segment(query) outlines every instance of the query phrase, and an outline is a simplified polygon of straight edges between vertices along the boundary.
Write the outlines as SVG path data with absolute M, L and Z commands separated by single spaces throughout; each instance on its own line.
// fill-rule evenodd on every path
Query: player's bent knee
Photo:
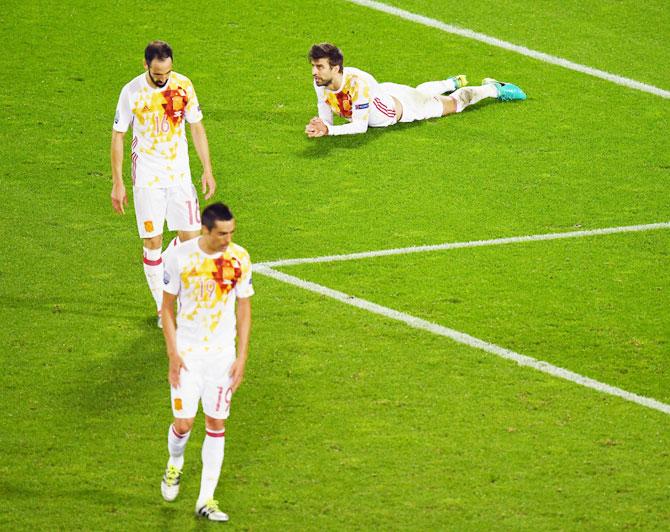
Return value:
M 176 431 L 180 434 L 185 434 L 191 431 L 194 422 L 194 418 L 175 418 L 173 422 L 174 427 Z
M 210 430 L 217 431 L 221 431 L 225 429 L 225 419 L 219 419 L 213 418 L 209 416 L 205 416 L 206 428 Z
M 162 234 L 154 237 L 147 238 L 143 239 L 144 243 L 144 247 L 148 248 L 149 249 L 158 249 L 162 247 Z

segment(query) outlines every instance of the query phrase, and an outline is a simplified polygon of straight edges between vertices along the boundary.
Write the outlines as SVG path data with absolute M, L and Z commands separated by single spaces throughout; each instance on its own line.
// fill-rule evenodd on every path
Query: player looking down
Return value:
M 161 256 L 163 227 L 166 220 L 170 230 L 176 230 L 180 241 L 184 242 L 198 235 L 201 227 L 197 193 L 191 180 L 185 124 L 189 123 L 195 148 L 203 167 L 202 188 L 206 200 L 214 194 L 216 185 L 212 172 L 207 138 L 202 121 L 203 117 L 193 85 L 188 78 L 173 71 L 173 56 L 171 47 L 163 41 L 152 41 L 144 51 L 144 72 L 125 85 L 121 91 L 114 120 L 111 147 L 112 186 L 111 199 L 113 209 L 124 215 L 128 200 L 123 179 L 123 162 L 124 136 L 132 125 L 131 171 L 136 219 L 139 235 L 143 240 L 143 259 L 145 275 L 159 314 L 159 327 L 162 291 L 163 267 Z
M 219 507 L 214 495 L 224 458 L 225 422 L 229 415 L 232 396 L 241 384 L 247 359 L 251 325 L 251 297 L 253 293 L 250 257 L 244 248 L 232 242 L 236 224 L 230 209 L 221 202 L 206 207 L 202 214 L 202 236 L 178 245 L 166 258 L 162 309 L 164 334 L 169 362 L 168 380 L 171 386 L 171 401 L 174 418 L 167 435 L 169 458 L 161 486 L 162 495 L 166 501 L 173 501 L 178 495 L 186 447 L 200 402 L 205 415 L 206 434 L 202 448 L 202 471 L 200 491 L 195 507 L 196 514 L 213 521 L 227 521 L 228 517 Z M 175 323 L 175 300 L 179 302 Z
M 378 83 L 372 75 L 356 68 L 343 66 L 343 56 L 340 50 L 331 43 L 313 44 L 308 56 L 312 66 L 312 75 L 318 102 L 318 116 L 311 119 L 304 130 L 309 138 L 331 135 L 342 135 L 364 133 L 368 127 L 385 127 L 401 122 L 410 122 L 444 116 L 459 112 L 485 98 L 496 98 L 501 101 L 526 100 L 526 94 L 516 85 L 497 81 L 487 77 L 480 86 L 465 87 L 468 83 L 465 75 L 457 75 L 444 80 L 426 82 L 414 87 L 393 83 Z M 334 113 L 350 122 L 343 125 L 333 125 Z

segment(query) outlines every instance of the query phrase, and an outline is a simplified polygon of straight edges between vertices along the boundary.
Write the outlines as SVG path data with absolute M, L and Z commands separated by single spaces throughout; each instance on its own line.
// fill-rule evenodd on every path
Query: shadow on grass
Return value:
M 417 121 L 406 123 L 399 123 L 390 127 L 382 128 L 368 128 L 366 133 L 354 135 L 346 135 L 335 137 L 330 136 L 314 139 L 308 139 L 309 145 L 296 155 L 302 158 L 315 159 L 328 157 L 334 149 L 347 150 L 360 148 L 366 146 L 377 139 L 382 135 L 397 134 L 406 130 L 416 128 L 425 127 L 425 121 Z M 482 107 L 496 102 L 492 101 L 490 102 L 481 102 L 477 107 Z M 430 120 L 433 121 L 445 119 L 449 120 L 449 116 Z
M 308 139 L 309 145 L 301 151 L 297 153 L 298 157 L 311 159 L 328 157 L 333 149 L 356 149 L 366 145 L 378 137 L 378 132 L 369 129 L 367 133 L 363 134 L 335 137 L 329 136 L 312 139 Z
M 330 136 L 314 139 L 308 139 L 309 145 L 297 154 L 299 157 L 311 159 L 328 157 L 333 149 L 357 149 L 365 146 L 378 138 L 383 134 L 396 134 L 408 129 L 421 127 L 425 127 L 426 122 L 434 122 L 440 120 L 447 120 L 452 119 L 457 116 L 466 116 L 469 114 L 500 103 L 498 100 L 489 98 L 479 102 L 474 106 L 464 110 L 464 114 L 454 115 L 454 114 L 444 117 L 405 123 L 398 123 L 392 126 L 384 128 L 368 128 L 367 133 L 352 135 L 346 135 L 335 137 Z
M 68 487 L 49 492 L 49 500 L 41 509 L 53 512 L 48 517 L 41 512 L 31 516 L 35 501 L 44 498 L 44 489 L 40 486 L 30 487 L 0 482 L 0 490 L 6 503 L 10 503 L 15 512 L 20 512 L 21 517 L 14 520 L 16 524 L 22 525 L 30 523 L 39 529 L 45 521 L 50 522 L 53 530 L 76 530 L 79 526 L 84 531 L 94 526 L 99 530 L 134 530 L 138 523 L 145 522 L 147 526 L 143 529 L 172 530 L 208 530 L 209 522 L 194 515 L 193 510 L 194 500 L 178 500 L 173 503 L 163 502 L 157 489 L 149 497 L 127 489 L 114 489 L 104 486 L 99 488 L 77 487 Z
M 102 407 L 109 417 L 116 410 L 125 411 L 132 408 L 143 409 L 144 399 L 159 387 L 169 396 L 169 388 L 167 382 L 167 364 L 163 339 L 155 323 L 155 318 L 145 318 L 137 324 L 142 333 L 121 351 L 112 354 L 106 358 L 93 361 L 82 370 L 77 381 L 62 390 L 65 397 L 70 400 L 70 404 L 82 414 L 100 416 Z
M 131 303 L 116 299 L 114 302 L 85 300 L 75 297 L 49 297 L 39 299 L 32 295 L 23 296 L 7 296 L 3 298 L 3 306 L 21 313 L 36 312 L 40 313 L 66 316 L 71 315 L 89 317 L 93 316 L 114 319 L 114 320 L 123 319 L 131 320 L 136 318 L 138 311 L 146 306 L 138 303 Z

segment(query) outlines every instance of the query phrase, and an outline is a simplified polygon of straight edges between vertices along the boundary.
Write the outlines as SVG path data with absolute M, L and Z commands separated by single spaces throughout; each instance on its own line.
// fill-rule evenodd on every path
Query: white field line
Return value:
M 494 46 L 518 53 L 538 60 L 606 80 L 619 85 L 649 93 L 664 98 L 670 98 L 670 91 L 665 90 L 658 87 L 570 61 L 562 58 L 534 50 L 467 29 L 447 24 L 438 20 L 417 14 L 372 0 L 348 0 L 349 2 L 363 6 L 446 32 L 482 42 Z
M 670 405 L 656 400 L 635 394 L 536 359 L 515 352 L 452 329 L 343 293 L 318 284 L 301 279 L 267 267 L 259 267 L 254 271 L 275 279 L 336 300 L 341 302 L 406 324 L 413 328 L 430 332 L 434 334 L 449 338 L 459 343 L 482 350 L 502 358 L 514 361 L 522 366 L 527 366 L 550 375 L 573 382 L 600 392 L 615 396 L 670 415 Z
M 270 268 L 304 264 L 323 263 L 361 259 L 384 256 L 465 248 L 518 243 L 583 237 L 621 233 L 646 231 L 670 228 L 670 221 L 650 224 L 604 228 L 599 229 L 521 236 L 464 242 L 448 243 L 371 251 L 346 254 L 322 256 L 318 257 L 286 259 L 259 263 L 253 268 L 269 267 Z

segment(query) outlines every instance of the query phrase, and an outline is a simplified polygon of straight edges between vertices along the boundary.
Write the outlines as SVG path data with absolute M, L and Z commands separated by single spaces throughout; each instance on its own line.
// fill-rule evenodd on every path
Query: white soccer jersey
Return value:
M 166 85 L 161 88 L 154 88 L 149 85 L 145 74 L 138 76 L 123 87 L 119 98 L 114 121 L 113 129 L 120 132 L 126 132 L 131 124 L 133 129 L 132 150 L 132 173 L 133 185 L 137 187 L 168 187 L 191 181 L 185 122 L 196 123 L 203 119 L 194 88 L 190 80 L 182 75 L 172 72 Z
M 183 356 L 191 352 L 216 354 L 221 352 L 235 349 L 236 327 L 235 298 L 248 298 L 254 294 L 252 283 L 250 256 L 245 249 L 234 243 L 229 244 L 226 250 L 212 255 L 206 254 L 198 244 L 201 237 L 192 239 L 176 247 L 169 255 L 164 265 L 164 291 L 178 296 L 177 333 L 177 346 Z
M 392 98 L 380 85 L 372 75 L 359 69 L 351 67 L 344 67 L 342 85 L 337 91 L 332 91 L 324 87 L 314 85 L 317 94 L 319 117 L 328 125 L 328 135 L 334 135 L 353 134 L 365 132 L 368 127 L 385 127 L 396 122 L 395 106 Z M 333 125 L 333 112 L 351 123 L 338 126 Z

